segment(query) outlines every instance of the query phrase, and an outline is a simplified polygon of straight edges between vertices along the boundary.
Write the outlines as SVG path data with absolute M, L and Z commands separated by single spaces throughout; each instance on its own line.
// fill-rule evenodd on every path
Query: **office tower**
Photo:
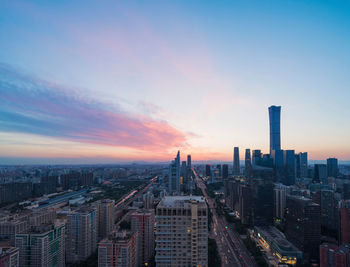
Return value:
M 56 222 L 58 223 L 52 225 L 50 224 L 32 227 L 27 233 L 16 234 L 16 247 L 19 248 L 19 266 L 24 267 L 40 267 L 44 266 L 57 267 L 65 267 L 65 227 L 63 223 Z
M 220 178 L 221 180 L 222 176 L 222 168 L 221 164 L 217 164 L 215 171 L 215 178 Z
M 207 178 L 211 177 L 211 167 L 208 163 L 205 167 L 206 172 L 206 176 Z
M 283 220 L 285 216 L 286 202 L 287 190 L 287 186 L 286 186 L 282 184 L 277 184 L 274 189 L 274 217 L 278 220 Z
M 114 200 L 106 199 L 105 199 L 95 202 L 95 205 L 97 210 L 98 230 L 98 238 L 99 240 L 104 238 L 113 231 L 115 218 L 114 217 L 114 210 L 115 202 Z
M 180 185 L 182 185 L 186 183 L 187 181 L 186 182 L 187 178 L 187 166 L 186 161 L 182 161 L 180 173 Z
M 273 219 L 274 197 L 274 185 L 268 181 L 264 183 L 258 183 L 260 184 L 255 183 L 251 186 L 254 188 L 253 193 L 254 191 L 253 198 L 253 214 L 254 218 L 253 219 L 254 225 L 273 225 Z
M 143 195 L 143 207 L 146 209 L 153 209 L 154 195 L 150 192 L 148 191 L 147 193 Z
M 222 167 L 222 178 L 224 179 L 228 179 L 228 165 L 227 164 L 223 164 Z
M 246 149 L 245 152 L 245 171 L 246 175 L 248 175 L 252 164 L 251 163 L 251 156 L 250 149 Z
M 262 156 L 261 150 L 253 150 L 252 153 L 252 165 L 256 165 L 256 163 Z
M 282 181 L 283 184 L 288 185 L 293 185 L 295 184 L 296 172 L 295 158 L 295 154 L 294 150 L 284 150 L 284 167 L 285 175 Z
M 239 147 L 234 147 L 234 151 L 233 168 L 233 175 L 240 175 L 240 166 L 239 151 Z
M 276 179 L 276 181 L 281 182 L 282 182 L 285 175 L 284 168 L 284 151 L 282 150 L 272 150 L 271 155 L 272 160 L 273 158 L 273 163 Z
M 343 191 L 342 198 L 346 200 L 349 199 L 350 199 L 350 183 L 346 182 L 346 184 L 344 181 L 343 186 Z
M 314 169 L 314 175 L 313 182 L 321 183 L 326 184 L 328 184 L 327 167 L 327 165 L 325 164 L 315 164 Z
M 287 239 L 303 252 L 303 256 L 304 260 L 311 262 L 312 261 L 318 261 L 319 257 L 319 249 L 321 233 L 320 216 L 320 205 L 313 203 L 310 199 L 298 196 L 287 195 L 286 208 L 287 210 L 285 220 L 285 232 Z
M 337 226 L 336 223 L 336 204 L 334 192 L 333 190 L 321 190 L 320 194 L 321 212 L 321 226 L 326 227 L 324 228 L 335 230 Z
M 19 262 L 19 249 L 15 247 L 3 246 L 3 244 L 0 248 L 0 266 L 3 267 L 20 267 Z
M 350 243 L 350 200 L 341 200 L 340 205 L 340 240 L 341 244 L 345 244 Z
M 320 267 L 346 267 L 350 265 L 350 248 L 349 244 L 338 247 L 337 245 L 333 244 L 323 243 L 325 244 L 320 245 Z
M 249 185 L 242 184 L 238 184 L 238 211 L 242 224 L 247 224 L 248 226 L 251 222 L 252 214 L 252 191 Z
M 131 224 L 131 231 L 137 232 L 138 236 L 138 250 L 137 248 L 138 253 L 137 258 L 138 265 L 147 266 L 149 262 L 153 256 L 154 252 L 154 226 L 155 222 L 154 217 L 154 210 L 141 210 L 133 212 L 130 216 Z
M 300 153 L 296 155 L 296 176 L 299 178 L 307 178 L 308 174 L 308 161 L 307 152 L 303 152 L 305 153 Z
M 280 121 L 281 107 L 279 106 L 271 106 L 268 108 L 269 114 L 270 134 L 270 155 L 272 151 L 273 150 L 281 150 L 281 138 L 280 125 Z
M 334 158 L 328 158 L 327 161 L 327 171 L 328 177 L 335 177 L 335 179 L 338 175 L 339 170 L 338 169 L 338 159 Z
M 100 241 L 98 245 L 98 267 L 138 267 L 137 258 L 138 253 L 137 248 L 137 232 L 130 232 L 124 231 L 122 232 L 114 232 L 113 235 Z
M 180 152 L 179 150 L 175 159 L 174 159 L 170 165 L 169 176 L 169 193 L 172 194 L 179 194 L 180 192 Z
M 192 168 L 191 155 L 187 155 L 187 167 L 190 172 Z M 190 173 L 187 174 L 190 175 Z
M 83 207 L 79 209 L 68 214 L 67 215 L 67 222 L 66 227 L 67 227 L 66 250 L 66 259 L 68 263 L 72 263 L 78 261 L 83 261 L 87 259 L 91 254 L 95 252 L 97 246 L 98 226 L 98 216 L 96 208 L 92 207 Z
M 155 255 L 156 266 L 208 266 L 208 212 L 206 203 L 203 197 L 197 196 L 169 196 L 162 199 L 156 209 L 156 257 Z

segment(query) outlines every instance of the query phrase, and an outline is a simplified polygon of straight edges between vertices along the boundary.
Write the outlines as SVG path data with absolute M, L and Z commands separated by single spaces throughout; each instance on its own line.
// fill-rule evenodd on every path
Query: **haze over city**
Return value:
M 269 152 L 269 129 L 267 108 L 272 105 L 281 106 L 282 148 L 308 152 L 309 159 L 324 160 L 328 157 L 335 157 L 342 161 L 350 160 L 350 104 L 350 67 L 349 2 L 324 2 L 319 3 L 300 1 L 238 1 L 230 2 L 188 1 L 159 1 L 135 2 L 108 1 L 103 4 L 90 1 L 2 1 L 0 12 L 0 114 L 0 158 L 2 164 L 41 163 L 109 163 L 135 161 L 169 161 L 179 148 L 184 154 L 190 153 L 194 160 L 232 160 L 232 147 L 236 146 Z

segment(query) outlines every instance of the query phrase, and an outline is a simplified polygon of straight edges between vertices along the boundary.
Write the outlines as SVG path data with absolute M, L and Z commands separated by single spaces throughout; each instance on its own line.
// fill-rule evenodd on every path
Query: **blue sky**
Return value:
M 350 33 L 350 2 L 336 1 L 106 1 L 102 4 L 98 1 L 2 1 L 0 11 L 0 120 L 0 158 L 28 157 L 47 158 L 96 158 L 96 162 L 117 159 L 129 160 L 134 159 L 157 160 L 169 158 L 178 148 L 198 159 L 231 159 L 233 146 L 268 151 L 268 121 L 267 106 L 282 105 L 282 148 L 308 151 L 311 159 L 335 157 L 345 160 L 350 159 L 350 89 Z M 80 115 L 74 117 L 56 112 L 65 108 L 66 103 L 74 103 L 83 109 L 71 111 Z M 35 98 L 40 105 L 25 102 Z M 81 126 L 78 131 L 71 126 L 74 122 Z M 16 90 L 17 98 L 8 96 Z M 34 119 L 38 125 L 33 130 Z M 46 130 L 49 122 L 51 131 Z

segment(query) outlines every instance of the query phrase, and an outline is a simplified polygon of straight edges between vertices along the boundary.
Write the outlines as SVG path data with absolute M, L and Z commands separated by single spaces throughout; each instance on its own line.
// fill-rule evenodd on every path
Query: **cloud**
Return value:
M 85 97 L 75 89 L 54 84 L 24 73 L 4 64 L 0 64 L 0 132 L 13 132 L 42 135 L 70 141 L 101 145 L 132 148 L 142 150 L 161 151 L 183 146 L 186 142 L 186 134 L 169 125 L 166 121 L 158 121 L 144 114 L 130 114 L 117 106 L 113 106 L 103 103 L 94 101 Z

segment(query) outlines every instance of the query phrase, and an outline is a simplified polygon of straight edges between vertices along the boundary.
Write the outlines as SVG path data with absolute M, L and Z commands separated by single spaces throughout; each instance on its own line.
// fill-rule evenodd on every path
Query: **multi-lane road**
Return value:
M 214 202 L 208 195 L 206 191 L 206 186 L 202 179 L 198 177 L 197 173 L 194 171 L 196 182 L 198 186 L 202 191 L 207 201 L 208 206 L 211 212 L 213 222 L 211 235 L 215 238 L 218 248 L 222 263 L 222 266 L 226 267 L 231 266 L 246 267 L 257 266 L 255 262 L 239 237 L 238 234 L 231 229 L 231 226 L 225 227 L 229 225 L 226 222 L 225 218 L 218 216 L 215 207 Z

